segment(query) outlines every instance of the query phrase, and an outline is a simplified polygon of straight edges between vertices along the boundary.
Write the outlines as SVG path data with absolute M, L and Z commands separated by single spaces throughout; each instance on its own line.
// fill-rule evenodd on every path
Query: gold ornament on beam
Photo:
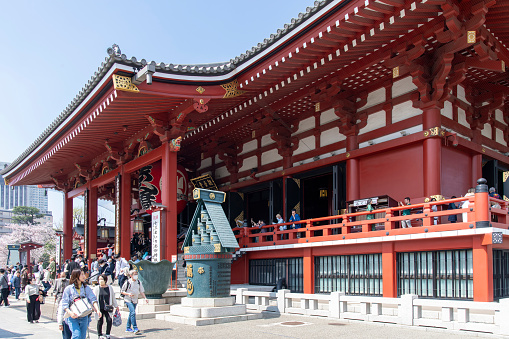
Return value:
M 238 80 L 233 80 L 232 82 L 225 84 L 221 85 L 221 86 L 226 92 L 223 97 L 224 98 L 231 98 L 236 97 L 245 93 L 245 91 L 238 89 L 239 85 Z
M 399 72 L 399 66 L 397 66 L 392 69 L 393 77 L 394 78 L 395 78 L 399 77 L 400 73 Z
M 206 90 L 202 87 L 200 86 L 196 88 L 196 90 L 199 94 L 203 94 L 205 91 Z
M 130 77 L 117 75 L 116 74 L 111 78 L 113 78 L 114 88 L 116 90 L 138 93 L 140 91 L 139 90 L 136 85 L 133 84 L 131 79 Z
M 476 41 L 476 31 L 468 31 L 467 34 L 467 43 L 475 43 Z

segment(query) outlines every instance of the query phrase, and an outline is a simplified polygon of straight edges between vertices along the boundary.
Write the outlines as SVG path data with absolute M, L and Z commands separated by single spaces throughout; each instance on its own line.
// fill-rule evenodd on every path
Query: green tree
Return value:
M 34 220 L 44 217 L 44 215 L 40 213 L 39 209 L 35 207 L 23 206 L 17 206 L 13 208 L 13 212 L 12 223 L 17 224 L 32 225 L 38 224 L 40 223 Z
M 73 207 L 73 218 L 74 226 L 78 225 L 76 224 L 81 224 L 84 219 L 84 213 L 83 208 L 79 207 L 75 207 L 74 209 Z

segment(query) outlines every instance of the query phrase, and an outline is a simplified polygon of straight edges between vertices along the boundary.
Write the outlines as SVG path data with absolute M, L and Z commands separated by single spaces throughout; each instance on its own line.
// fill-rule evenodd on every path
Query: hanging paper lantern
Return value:
M 162 202 L 161 196 L 162 186 L 162 168 L 161 161 L 158 161 L 150 165 L 141 168 L 139 174 L 139 197 L 142 208 L 147 210 L 151 207 L 153 202 L 160 203 Z M 177 169 L 177 214 L 181 213 L 187 205 L 188 186 L 188 175 L 184 167 L 178 164 Z

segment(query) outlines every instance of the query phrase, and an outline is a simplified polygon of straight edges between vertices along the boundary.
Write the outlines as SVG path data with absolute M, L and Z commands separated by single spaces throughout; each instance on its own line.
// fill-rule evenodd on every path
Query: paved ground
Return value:
M 125 333 L 125 319 L 120 327 L 112 329 L 112 338 L 162 338 L 166 337 L 193 338 L 241 338 L 245 339 L 258 338 L 311 338 L 315 337 L 328 338 L 370 338 L 413 339 L 424 338 L 428 339 L 461 338 L 474 338 L 480 336 L 494 338 L 498 336 L 491 335 L 449 331 L 441 330 L 369 323 L 363 322 L 349 322 L 324 318 L 297 316 L 277 316 L 273 314 L 265 314 L 263 319 L 250 321 L 198 327 L 171 323 L 163 321 L 147 319 L 138 321 L 139 328 L 144 332 L 140 335 Z M 29 324 L 26 319 L 25 301 L 13 302 L 11 307 L 0 307 L 0 338 L 56 339 L 61 337 L 55 321 L 51 320 L 52 304 L 42 305 L 42 317 L 38 324 Z M 96 339 L 96 321 L 92 321 L 90 328 L 90 339 Z M 291 324 L 280 324 L 287 322 Z

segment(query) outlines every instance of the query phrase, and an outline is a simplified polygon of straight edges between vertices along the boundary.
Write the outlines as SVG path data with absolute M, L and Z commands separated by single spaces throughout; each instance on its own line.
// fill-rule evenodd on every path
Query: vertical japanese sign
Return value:
M 57 236 L 58 240 L 57 241 L 56 250 L 55 261 L 56 259 L 56 264 L 59 265 L 61 264 L 61 252 L 62 240 L 62 236 Z
M 161 258 L 161 211 L 156 211 L 152 213 L 152 222 L 151 226 L 152 234 L 152 262 L 159 262 Z
M 89 191 L 87 188 L 84 192 L 84 200 L 83 215 L 84 235 L 84 239 L 83 256 L 88 259 L 89 253 L 89 228 L 88 207 L 88 203 Z
M 121 196 L 120 195 L 121 177 L 120 174 L 115 177 L 115 254 L 119 254 L 121 245 L 120 239 L 121 217 L 120 200 Z M 128 257 L 129 255 L 128 253 L 124 254 L 125 253 L 121 254 Z M 129 225 L 125 226 L 129 228 Z

